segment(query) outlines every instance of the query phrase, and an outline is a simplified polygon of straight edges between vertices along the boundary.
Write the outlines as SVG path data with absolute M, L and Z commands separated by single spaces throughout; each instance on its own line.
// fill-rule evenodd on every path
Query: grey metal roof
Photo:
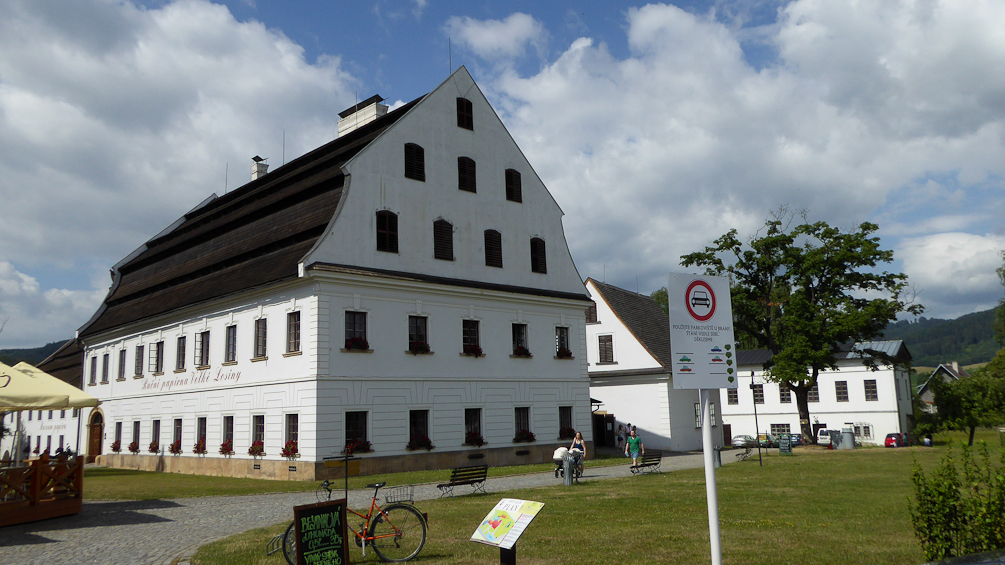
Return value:
M 885 354 L 900 360 L 909 361 L 912 357 L 902 340 L 893 340 L 889 341 L 871 341 L 859 342 L 842 346 L 836 356 L 837 360 L 848 359 L 861 359 L 877 353 Z M 771 351 L 766 349 L 759 349 L 755 350 L 737 350 L 737 366 L 762 365 L 770 360 L 772 356 Z
M 672 354 L 670 344 L 670 329 L 668 317 L 661 308 L 651 297 L 628 291 L 615 286 L 599 282 L 593 279 L 586 279 L 592 282 L 615 314 L 650 353 L 663 367 L 672 367 Z

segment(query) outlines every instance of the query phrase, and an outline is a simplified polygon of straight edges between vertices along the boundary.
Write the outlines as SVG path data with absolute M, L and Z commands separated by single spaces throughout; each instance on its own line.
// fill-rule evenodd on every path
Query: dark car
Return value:
M 894 447 L 896 448 L 904 446 L 904 441 L 902 435 L 898 433 L 890 433 L 886 435 L 884 443 L 885 447 Z
M 798 434 L 791 434 L 790 437 L 790 442 L 792 446 L 795 446 L 802 445 L 802 438 L 801 434 L 796 433 Z

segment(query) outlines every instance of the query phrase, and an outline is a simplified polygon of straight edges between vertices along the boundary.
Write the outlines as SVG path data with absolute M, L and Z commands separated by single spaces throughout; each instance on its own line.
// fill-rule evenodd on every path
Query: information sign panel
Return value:
M 780 454 L 785 454 L 792 455 L 792 449 L 791 438 L 790 434 L 782 433 L 779 437 L 779 450 Z
M 706 389 L 737 388 L 734 332 L 728 279 L 721 277 L 701 276 L 672 272 L 669 277 L 668 296 L 671 349 L 673 356 L 674 389 Z
M 294 507 L 297 565 L 340 565 L 348 563 L 346 512 L 346 499 L 337 500 Z
M 486 516 L 469 540 L 506 549 L 511 549 L 525 530 L 543 507 L 544 503 L 515 499 L 502 499 Z

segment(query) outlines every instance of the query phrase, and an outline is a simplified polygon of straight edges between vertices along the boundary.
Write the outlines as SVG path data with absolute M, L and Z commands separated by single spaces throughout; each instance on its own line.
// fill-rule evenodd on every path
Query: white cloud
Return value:
M 35 278 L 19 271 L 7 261 L 0 261 L 0 322 L 8 320 L 1 335 L 5 347 L 34 347 L 60 339 L 68 339 L 74 335 L 74 329 L 94 313 L 106 294 L 106 290 L 77 291 L 61 289 L 51 289 L 43 290 Z
M 467 46 L 475 55 L 490 61 L 506 61 L 520 57 L 524 54 L 528 46 L 533 46 L 539 53 L 543 52 L 547 36 L 544 26 L 530 15 L 522 13 L 515 13 L 503 20 L 478 20 L 468 17 L 450 17 L 445 26 L 445 33 L 460 45 Z
M 902 240 L 897 253 L 902 259 L 905 272 L 909 275 L 910 281 L 922 291 L 918 301 L 925 305 L 929 312 L 938 312 L 938 317 L 952 318 L 964 314 L 994 307 L 1002 294 L 1002 288 L 995 270 L 1003 265 L 1001 252 L 1005 249 L 1005 235 L 979 235 L 957 232 L 948 232 Z

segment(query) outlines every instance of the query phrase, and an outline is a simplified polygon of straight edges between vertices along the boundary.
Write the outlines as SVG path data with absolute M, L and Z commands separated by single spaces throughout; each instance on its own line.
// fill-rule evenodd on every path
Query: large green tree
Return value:
M 949 382 L 938 379 L 933 380 L 933 389 L 939 424 L 942 428 L 969 432 L 969 445 L 973 445 L 976 428 L 995 426 L 1005 421 L 1005 350 L 1002 350 L 990 364 L 982 369 L 975 371 L 973 375 Z
M 740 344 L 771 350 L 773 355 L 764 368 L 766 379 L 787 385 L 796 397 L 803 441 L 813 441 L 808 401 L 808 395 L 823 370 L 836 370 L 839 351 L 848 344 L 872 340 L 901 312 L 919 315 L 924 308 L 907 300 L 909 293 L 906 275 L 882 271 L 880 266 L 893 261 L 893 252 L 881 249 L 876 224 L 864 223 L 847 233 L 824 222 L 804 223 L 790 228 L 781 212 L 766 222 L 763 228 L 746 242 L 741 241 L 734 228 L 701 251 L 682 256 L 681 265 L 704 267 L 705 274 L 730 278 L 734 324 Z M 862 362 L 874 370 L 881 364 L 898 364 L 898 360 L 881 351 L 865 350 Z

